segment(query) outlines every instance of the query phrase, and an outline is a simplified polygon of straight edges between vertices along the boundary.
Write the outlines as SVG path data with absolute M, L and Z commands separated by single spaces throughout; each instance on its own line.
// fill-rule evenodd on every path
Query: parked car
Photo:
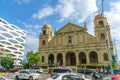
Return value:
M 15 80 L 13 79 L 9 79 L 3 76 L 0 76 L 0 80 Z
M 41 78 L 40 74 L 36 73 L 35 73 L 32 71 L 27 69 L 25 70 L 20 70 L 20 71 L 15 73 L 15 80 L 25 79 L 34 80 L 39 80 Z
M 87 69 L 83 69 L 79 71 L 79 73 L 86 74 L 91 74 L 95 72 L 92 70 Z
M 86 78 L 79 75 L 80 74 L 72 73 L 64 73 L 60 74 L 57 74 L 51 77 L 46 79 L 47 80 L 89 80 L 91 79 L 86 79 Z
M 35 67 L 32 69 L 30 69 L 36 72 L 37 73 L 42 73 L 43 71 L 43 69 L 39 67 Z
M 110 74 L 106 76 L 104 76 L 102 80 L 120 80 L 120 75 L 116 74 Z
M 120 69 L 115 69 L 117 70 L 113 70 L 113 74 L 117 74 L 120 73 Z M 108 70 L 106 74 L 112 74 L 110 70 Z
M 0 72 L 6 72 L 8 70 L 4 68 L 0 68 Z
M 9 72 L 15 73 L 16 72 L 20 71 L 22 69 L 20 68 L 12 68 L 12 70 L 11 68 Z
M 71 69 L 67 68 L 53 68 L 55 69 L 51 69 L 47 72 L 51 75 L 49 76 L 53 76 L 57 74 L 66 73 L 71 73 L 73 71 Z

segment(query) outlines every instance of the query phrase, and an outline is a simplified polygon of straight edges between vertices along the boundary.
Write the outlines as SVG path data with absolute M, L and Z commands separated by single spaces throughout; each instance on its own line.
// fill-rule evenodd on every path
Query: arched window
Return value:
M 101 33 L 101 39 L 105 39 L 105 37 L 104 33 Z
M 68 36 L 68 44 L 71 45 L 72 43 L 72 37 L 70 36 Z
M 45 40 L 43 40 L 42 44 L 45 45 Z
M 99 21 L 99 25 L 103 26 L 103 21 Z
M 44 56 L 42 56 L 42 62 L 44 62 Z
M 43 35 L 46 35 L 46 30 L 44 30 L 43 33 Z
M 104 61 L 108 61 L 108 57 L 107 53 L 104 53 Z

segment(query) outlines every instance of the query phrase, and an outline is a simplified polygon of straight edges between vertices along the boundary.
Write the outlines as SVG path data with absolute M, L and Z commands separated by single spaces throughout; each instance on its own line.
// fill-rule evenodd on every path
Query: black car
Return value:
M 81 69 L 79 73 L 86 74 L 91 74 L 95 71 L 87 69 L 82 69 L 82 71 Z
M 0 72 L 5 72 L 8 71 L 4 68 L 0 68 Z

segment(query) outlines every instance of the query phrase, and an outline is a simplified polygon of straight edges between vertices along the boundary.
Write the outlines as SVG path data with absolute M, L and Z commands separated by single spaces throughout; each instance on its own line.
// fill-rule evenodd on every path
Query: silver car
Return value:
M 15 80 L 25 79 L 32 80 L 39 80 L 41 78 L 40 74 L 36 73 L 32 72 L 34 71 L 28 70 L 20 70 L 20 71 L 15 73 Z
M 86 79 L 86 78 L 76 73 L 64 73 L 60 74 L 57 74 L 51 77 L 46 79 L 47 80 L 89 80 L 91 79 Z

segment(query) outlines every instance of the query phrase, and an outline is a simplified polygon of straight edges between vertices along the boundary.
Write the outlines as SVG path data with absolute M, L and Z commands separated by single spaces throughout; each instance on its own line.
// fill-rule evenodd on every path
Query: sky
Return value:
M 37 51 L 38 47 L 39 36 L 41 32 L 41 30 L 44 24 L 49 23 L 52 27 L 53 32 L 56 28 L 58 30 L 65 25 L 69 21 L 75 24 L 82 26 L 86 23 L 88 30 L 89 33 L 93 35 L 94 35 L 94 23 L 93 23 L 95 15 L 96 15 L 101 12 L 102 0 L 0 0 L 0 18 L 1 18 L 12 24 L 19 26 L 21 29 L 25 30 L 27 35 L 26 38 L 25 51 L 31 51 L 29 50 L 36 51 Z M 117 53 L 120 61 L 120 0 L 103 0 L 104 2 L 103 7 L 104 5 L 103 11 L 104 9 L 104 15 L 106 16 L 111 29 L 112 40 L 116 43 L 115 53 Z

